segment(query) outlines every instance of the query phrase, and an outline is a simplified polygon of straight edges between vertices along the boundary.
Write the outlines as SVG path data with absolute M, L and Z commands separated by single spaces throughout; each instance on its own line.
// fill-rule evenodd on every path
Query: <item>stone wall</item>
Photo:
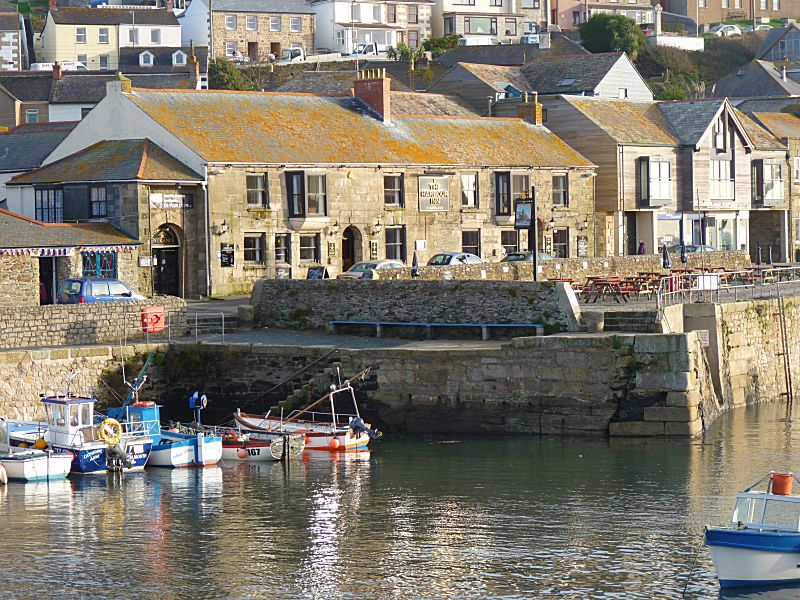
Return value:
M 145 306 L 162 306 L 166 312 L 185 313 L 185 303 L 183 299 L 167 296 L 161 296 L 142 301 L 97 303 L 68 305 L 24 306 L 3 307 L 4 318 L 0 324 L 0 348 L 12 349 L 36 347 L 106 343 L 118 343 L 124 339 L 140 339 L 144 337 L 140 321 L 140 311 Z
M 380 281 L 358 282 L 342 280 L 316 280 L 302 281 L 280 280 L 260 280 L 252 293 L 251 303 L 255 308 L 254 318 L 257 325 L 284 328 L 325 329 L 329 320 L 449 323 L 543 323 L 553 332 L 574 328 L 576 318 L 564 293 L 562 284 L 506 281 Z
M 212 37 L 214 41 L 214 58 L 226 56 L 226 42 L 235 42 L 239 53 L 244 57 L 248 57 L 248 43 L 257 43 L 256 56 L 250 58 L 258 62 L 265 62 L 271 50 L 271 44 L 279 44 L 281 49 L 296 45 L 302 46 L 308 54 L 312 54 L 314 46 L 314 15 L 302 14 L 262 13 L 220 12 L 215 9 L 213 13 L 213 26 Z M 227 30 L 225 20 L 226 15 L 236 15 L 236 30 Z M 290 18 L 301 18 L 301 27 L 299 32 L 291 32 L 290 27 Z M 246 28 L 246 16 L 255 16 L 257 20 L 257 28 L 251 31 Z M 270 24 L 270 17 L 278 17 L 281 21 L 280 31 L 271 31 Z
M 0 261 L 0 306 L 14 305 L 19 306 L 38 306 L 40 302 L 38 268 L 38 259 L 27 256 L 1 256 Z

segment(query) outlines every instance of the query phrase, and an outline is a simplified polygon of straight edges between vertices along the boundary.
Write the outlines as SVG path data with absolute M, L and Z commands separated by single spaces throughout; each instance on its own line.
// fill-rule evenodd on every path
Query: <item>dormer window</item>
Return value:
M 153 65 L 154 59 L 154 55 L 148 51 L 144 51 L 139 56 L 139 60 L 140 66 L 149 67 Z
M 568 77 L 560 80 L 558 84 L 559 87 L 564 87 L 573 85 L 576 82 L 576 78 Z
M 187 59 L 187 55 L 181 51 L 177 51 L 172 54 L 172 62 L 173 66 L 181 66 L 186 65 Z

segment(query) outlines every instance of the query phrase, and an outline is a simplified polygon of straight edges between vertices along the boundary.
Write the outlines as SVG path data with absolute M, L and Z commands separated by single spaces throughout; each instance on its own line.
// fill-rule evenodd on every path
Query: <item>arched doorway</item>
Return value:
M 349 226 L 343 231 L 342 248 L 342 270 L 346 271 L 354 264 L 362 260 L 362 237 L 360 232 L 355 226 Z
M 172 226 L 165 224 L 160 227 L 153 236 L 152 241 L 153 265 L 153 289 L 155 294 L 181 296 L 180 274 L 181 256 L 180 240 L 178 233 Z

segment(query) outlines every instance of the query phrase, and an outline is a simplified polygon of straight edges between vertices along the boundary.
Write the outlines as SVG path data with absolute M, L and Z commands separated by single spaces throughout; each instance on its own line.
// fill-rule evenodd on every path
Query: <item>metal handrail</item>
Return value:
M 220 335 L 222 343 L 225 343 L 226 324 L 225 313 L 213 311 L 202 312 L 203 316 L 212 318 L 211 331 L 203 331 L 209 324 L 209 319 L 200 320 L 201 312 L 195 311 L 193 321 L 190 313 L 180 310 L 165 311 L 165 319 L 163 331 L 157 333 L 142 331 L 140 312 L 124 312 L 122 318 L 121 337 L 120 341 L 121 345 L 128 345 L 129 340 L 143 340 L 148 343 L 152 340 L 171 340 L 189 335 L 194 337 L 197 343 L 202 335 Z M 133 332 L 141 335 L 132 335 Z

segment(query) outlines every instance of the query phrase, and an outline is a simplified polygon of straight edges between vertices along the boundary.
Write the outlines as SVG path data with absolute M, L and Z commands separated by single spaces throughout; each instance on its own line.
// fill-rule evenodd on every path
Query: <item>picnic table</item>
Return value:
M 627 289 L 623 289 L 623 278 L 616 276 L 592 276 L 587 278 L 587 282 L 583 291 L 583 301 L 595 303 L 609 295 L 619 304 L 621 301 L 628 302 L 627 296 L 629 292 Z

